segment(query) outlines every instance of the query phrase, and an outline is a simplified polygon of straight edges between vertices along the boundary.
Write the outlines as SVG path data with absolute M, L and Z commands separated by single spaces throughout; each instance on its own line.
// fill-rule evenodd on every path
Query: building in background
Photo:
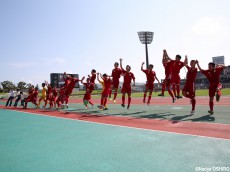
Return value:
M 64 74 L 62 73 L 51 73 L 50 76 L 50 84 L 54 87 L 60 88 L 63 83 L 64 85 Z M 78 88 L 80 87 L 79 82 L 77 82 L 74 88 Z M 79 78 L 79 75 L 77 74 L 67 74 L 69 75 L 73 75 L 77 78 Z

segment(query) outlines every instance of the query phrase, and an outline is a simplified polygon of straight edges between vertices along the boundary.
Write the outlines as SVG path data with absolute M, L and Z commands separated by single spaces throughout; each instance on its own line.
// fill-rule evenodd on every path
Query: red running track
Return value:
M 1 105 L 0 108 L 4 109 L 15 110 L 23 112 L 55 117 L 67 118 L 68 119 L 79 120 L 104 124 L 108 124 L 122 126 L 137 128 L 144 129 L 161 131 L 192 135 L 209 137 L 226 139 L 230 139 L 230 125 L 224 124 L 207 123 L 197 122 L 178 122 L 166 120 L 150 119 L 133 118 L 129 117 L 109 116 L 89 114 L 85 114 L 73 112 L 50 111 L 41 109 L 32 109 L 10 108 L 5 108 Z

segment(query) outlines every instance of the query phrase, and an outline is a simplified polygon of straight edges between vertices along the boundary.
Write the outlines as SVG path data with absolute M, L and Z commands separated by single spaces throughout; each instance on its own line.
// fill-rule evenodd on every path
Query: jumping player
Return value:
M 122 93 L 122 102 L 121 106 L 124 107 L 125 107 L 125 95 L 127 92 L 128 96 L 128 104 L 127 109 L 131 108 L 130 107 L 131 99 L 131 82 L 133 79 L 133 84 L 135 87 L 135 78 L 133 73 L 129 71 L 131 70 L 131 68 L 128 64 L 126 67 L 126 70 L 123 69 L 122 64 L 122 59 L 120 59 L 120 65 L 122 72 L 123 77 L 124 75 L 124 80 L 121 91 Z
M 218 102 L 221 94 L 220 90 L 222 87 L 222 85 L 220 83 L 220 75 L 223 70 L 225 67 L 221 65 L 219 65 L 215 66 L 215 63 L 211 62 L 208 65 L 208 70 L 203 70 L 200 66 L 198 61 L 196 62 L 198 67 L 198 68 L 201 72 L 203 74 L 206 76 L 209 82 L 209 102 L 210 110 L 208 111 L 211 115 L 215 112 L 213 110 L 214 106 L 214 102 L 213 102 L 215 94 L 216 92 L 216 98 Z
M 83 76 L 82 80 L 78 80 L 80 79 L 74 77 L 74 75 L 71 75 L 70 77 L 70 81 L 67 87 L 66 92 L 66 100 L 65 101 L 67 109 L 68 107 L 68 103 L 69 97 L 71 94 L 77 82 L 81 81 L 85 78 Z
M 88 78 L 86 79 L 86 83 L 83 83 L 84 77 L 83 78 L 81 81 L 81 83 L 85 86 L 86 90 L 83 100 L 83 104 L 87 107 L 85 108 L 88 109 L 88 104 L 89 102 L 92 106 L 92 108 L 94 104 L 93 103 L 91 100 L 91 95 L 94 88 L 94 86 L 91 82 L 90 84 L 90 79 Z
M 162 62 L 165 69 L 165 75 L 164 84 L 167 89 L 167 90 L 169 94 L 172 98 L 172 102 L 174 103 L 176 99 L 175 98 L 172 92 L 170 86 L 171 88 L 171 83 L 172 67 L 172 63 L 170 59 L 166 57 L 168 56 L 167 55 L 166 50 L 163 50 L 163 57 Z
M 99 108 L 104 110 L 108 110 L 107 104 L 107 100 L 111 89 L 112 81 L 108 76 L 107 74 L 103 74 L 103 77 L 101 77 L 103 81 L 100 81 L 98 77 L 98 81 L 103 84 L 103 90 L 101 94 L 101 105 L 97 107 L 99 107 Z M 99 73 L 97 76 L 99 77 Z
M 195 96 L 195 81 L 197 73 L 196 62 L 195 60 L 191 60 L 190 63 L 190 68 L 187 64 L 187 56 L 185 56 L 185 60 L 186 62 L 185 66 L 188 70 L 186 78 L 186 81 L 182 91 L 182 93 L 184 97 L 190 98 L 192 105 L 192 109 L 190 115 L 193 115 L 195 112 L 195 107 L 196 103 Z
M 115 104 L 116 103 L 116 99 L 118 91 L 119 83 L 119 79 L 121 75 L 122 71 L 119 67 L 119 63 L 117 62 L 115 62 L 114 65 L 114 69 L 112 71 L 112 75 L 111 75 L 113 79 L 112 78 L 113 83 L 112 85 L 112 89 L 111 88 L 110 91 L 109 96 L 110 100 L 112 100 L 111 97 L 112 91 L 113 88 L 114 90 L 114 96 L 113 100 Z
M 91 73 L 91 77 L 89 74 L 88 76 L 90 80 L 90 83 L 93 84 L 93 91 L 94 89 L 96 77 L 96 70 L 94 69 L 92 69 Z
M 160 84 L 160 83 L 157 77 L 156 78 L 156 74 L 154 70 L 153 72 L 153 65 L 151 64 L 147 67 L 149 68 L 144 70 L 143 68 L 144 62 L 143 62 L 141 66 L 141 71 L 143 71 L 146 75 L 147 80 L 146 82 L 146 86 L 143 99 L 143 103 L 145 103 L 146 95 L 149 90 L 149 93 L 147 105 L 150 105 L 151 95 L 152 97 L 152 92 L 154 87 L 154 83 L 155 79 L 157 80 L 159 84 Z
M 52 98 L 52 88 L 51 84 L 48 83 L 48 81 L 45 81 L 45 83 L 47 87 L 47 91 L 46 96 L 45 103 L 43 107 L 46 108 L 47 103 L 49 102 L 49 104 Z
M 169 58 L 172 64 L 172 76 L 171 80 L 174 96 L 178 99 L 183 97 L 181 96 L 180 95 L 180 74 L 179 74 L 182 67 L 184 67 L 185 63 L 186 62 L 179 61 L 181 60 L 181 56 L 180 55 L 176 55 L 175 60 L 170 59 L 166 51 L 165 51 L 167 58 Z

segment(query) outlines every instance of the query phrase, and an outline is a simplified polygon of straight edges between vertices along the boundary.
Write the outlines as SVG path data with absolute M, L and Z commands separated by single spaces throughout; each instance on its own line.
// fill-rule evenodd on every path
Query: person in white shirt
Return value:
M 9 106 L 13 105 L 12 104 L 12 100 L 14 99 L 16 91 L 15 92 L 12 88 L 9 93 L 10 93 L 10 95 L 7 101 L 6 106 L 7 107 L 9 103 Z
M 22 91 L 21 102 L 21 107 L 24 107 L 26 98 L 28 97 L 27 93 L 23 92 Z
M 20 101 L 22 96 L 22 91 L 19 90 L 21 89 L 17 89 L 17 92 L 16 97 L 17 97 L 14 104 L 14 107 L 17 107 L 18 101 Z

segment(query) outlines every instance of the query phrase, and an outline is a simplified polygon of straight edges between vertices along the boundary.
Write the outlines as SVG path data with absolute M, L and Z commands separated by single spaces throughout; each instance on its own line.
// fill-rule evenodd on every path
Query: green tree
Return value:
M 22 90 L 23 89 L 25 89 L 27 84 L 25 82 L 21 81 L 17 84 L 17 87 Z
M 11 88 L 12 89 L 15 89 L 16 87 L 13 82 L 6 80 L 8 81 L 5 81 L 1 82 L 2 87 L 4 91 L 9 92 Z
M 37 83 L 36 88 L 38 88 L 39 91 L 39 85 Z

